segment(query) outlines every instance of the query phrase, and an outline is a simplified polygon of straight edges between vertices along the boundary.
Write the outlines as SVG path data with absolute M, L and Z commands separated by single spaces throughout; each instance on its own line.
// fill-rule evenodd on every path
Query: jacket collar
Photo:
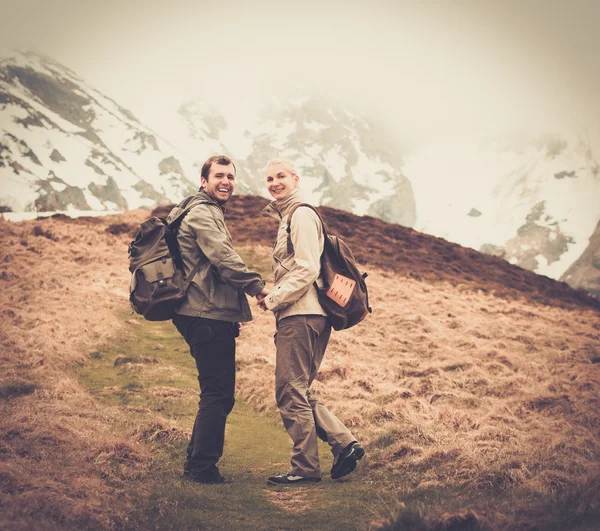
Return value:
M 167 222 L 171 222 L 179 216 L 187 207 L 191 205 L 195 202 L 205 202 L 216 205 L 225 213 L 224 207 L 219 204 L 202 189 L 199 190 L 195 195 L 186 197 L 186 198 L 173 208 L 167 217 Z
M 198 200 L 207 201 L 217 206 L 222 209 L 224 213 L 225 211 L 225 206 L 219 203 L 213 198 L 208 194 L 205 192 L 203 188 L 199 188 L 198 192 L 193 196 L 190 202 L 192 202 Z
M 269 203 L 263 210 L 264 213 L 279 220 L 284 218 L 295 204 L 303 202 L 303 194 L 301 189 L 297 188 L 292 191 L 292 192 L 282 199 L 275 200 Z

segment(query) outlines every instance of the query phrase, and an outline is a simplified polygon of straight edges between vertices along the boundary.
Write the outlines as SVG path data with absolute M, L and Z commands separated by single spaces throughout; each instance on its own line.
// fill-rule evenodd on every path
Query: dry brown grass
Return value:
M 360 438 L 370 455 L 369 465 L 374 472 L 397 477 L 405 492 L 439 487 L 471 489 L 475 492 L 488 491 L 495 496 L 519 492 L 532 498 L 549 497 L 579 489 L 600 458 L 600 400 L 596 392 L 600 385 L 600 313 L 591 309 L 565 309 L 519 300 L 507 300 L 462 286 L 445 283 L 434 284 L 381 271 L 371 271 L 368 280 L 374 313 L 356 329 L 334 333 L 314 390 Z M 251 338 L 243 337 L 239 350 L 240 392 L 258 411 L 274 411 L 273 387 L 274 353 L 271 336 L 273 325 L 271 316 L 258 315 Z
M 125 263 L 127 236 L 116 237 L 105 231 L 111 219 L 74 220 L 59 218 L 13 224 L 0 220 L 1 247 L 0 262 L 2 329 L 0 334 L 2 373 L 0 380 L 0 504 L 3 508 L 0 525 L 3 529 L 110 528 L 123 527 L 133 502 L 128 493 L 127 482 L 143 473 L 151 456 L 131 428 L 140 430 L 145 421 L 144 417 L 125 418 L 115 410 L 102 407 L 71 376 L 74 368 L 85 363 L 95 348 L 123 331 L 116 312 L 122 309 L 128 283 L 128 274 Z M 125 217 L 130 224 L 146 218 L 146 213 L 136 212 Z
M 597 391 L 600 381 L 600 314 L 587 299 L 578 307 L 576 294 L 548 286 L 545 279 L 537 292 L 535 281 L 522 298 L 509 281 L 504 288 L 508 298 L 499 297 L 504 276 L 496 274 L 486 286 L 483 272 L 475 281 L 463 278 L 471 251 L 458 252 L 454 277 L 435 280 L 415 267 L 411 275 L 391 272 L 399 249 L 385 267 L 369 266 L 368 284 L 375 311 L 363 325 L 333 335 L 314 391 L 346 422 L 365 445 L 373 477 L 391 477 L 401 494 L 439 487 L 471 489 L 497 496 L 518 492 L 551 500 L 560 499 L 575 511 L 590 511 L 599 498 L 597 466 L 600 456 L 600 411 Z M 8 529 L 43 528 L 119 528 L 127 525 L 127 513 L 136 502 L 128 497 L 128 482 L 140 477 L 152 462 L 148 442 L 186 438 L 174 425 L 143 412 L 110 409 L 99 405 L 73 378 L 73 368 L 84 363 L 108 339 L 127 332 L 116 314 L 124 305 L 129 277 L 126 257 L 127 231 L 148 214 L 136 212 L 110 218 L 73 220 L 60 218 L 10 224 L 1 220 L 0 272 L 2 309 L 0 403 L 0 504 L 3 508 L 0 526 Z M 273 394 L 274 355 L 272 315 L 255 311 L 256 320 L 244 327 L 238 350 L 238 393 L 259 412 L 277 416 Z M 263 241 L 268 228 L 263 222 L 243 225 L 240 213 L 231 223 L 241 241 Z M 145 359 L 120 360 L 120 371 L 161 371 L 159 352 Z M 514 524 L 515 514 L 495 515 L 490 510 L 477 517 L 502 528 Z M 254 245 L 241 251 L 257 262 L 269 262 L 270 246 Z M 161 397 L 180 396 L 181 389 L 160 386 L 152 392 Z M 404 247 L 415 249 L 427 242 L 407 232 Z M 431 239 L 433 247 L 443 246 L 443 240 Z M 436 266 L 434 261 L 423 266 L 425 272 Z M 385 248 L 371 255 L 383 259 Z M 519 277 L 529 282 L 528 271 Z
M 363 325 L 333 334 L 315 390 L 378 456 L 370 462 L 373 468 L 383 467 L 410 480 L 413 489 L 442 482 L 446 485 L 467 483 L 478 489 L 507 488 L 518 484 L 539 491 L 559 491 L 594 464 L 600 456 L 598 437 L 600 425 L 598 390 L 600 375 L 598 343 L 600 326 L 599 312 L 584 309 L 568 311 L 521 301 L 509 301 L 442 283 L 435 285 L 408 278 L 400 279 L 386 272 L 372 271 L 368 280 L 375 313 Z M 241 393 L 259 410 L 273 409 L 273 371 L 272 318 L 260 314 L 253 324 L 252 338 L 242 337 L 239 353 Z

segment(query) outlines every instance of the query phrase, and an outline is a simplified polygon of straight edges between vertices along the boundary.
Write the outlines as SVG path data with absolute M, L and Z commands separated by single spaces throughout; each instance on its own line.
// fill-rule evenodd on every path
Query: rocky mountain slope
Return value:
M 600 165 L 587 135 L 564 133 L 557 135 L 543 135 L 515 141 L 466 141 L 428 147 L 420 150 L 410 158 L 404 168 L 414 186 L 418 208 L 416 229 L 504 258 L 514 264 L 557 279 L 584 251 L 600 217 Z
M 574 287 L 584 289 L 600 299 L 600 222 L 595 231 L 589 240 L 589 245 L 579 259 L 573 263 L 563 275 L 560 280 L 565 282 Z
M 194 173 L 191 161 L 183 160 L 173 147 L 139 122 L 132 113 L 89 86 L 73 72 L 49 58 L 34 53 L 3 50 L 0 56 L 0 207 L 5 211 L 127 210 L 172 201 L 197 189 L 187 177 Z
M 293 160 L 302 179 L 302 187 L 307 197 L 314 204 L 330 206 L 360 215 L 369 215 L 407 226 L 413 226 L 417 218 L 415 199 L 410 181 L 402 171 L 403 161 L 398 149 L 388 138 L 388 134 L 375 121 L 349 111 L 336 102 L 323 100 L 315 96 L 301 95 L 285 101 L 273 101 L 260 112 L 258 120 L 245 135 L 251 145 L 250 152 L 244 160 L 243 167 L 253 193 L 265 196 L 263 170 L 267 161 L 275 157 L 286 157 Z

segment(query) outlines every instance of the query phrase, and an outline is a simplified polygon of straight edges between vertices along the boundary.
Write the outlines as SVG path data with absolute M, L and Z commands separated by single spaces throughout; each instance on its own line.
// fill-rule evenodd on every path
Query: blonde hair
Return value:
M 295 165 L 293 161 L 287 158 L 277 158 L 269 161 L 264 168 L 263 173 L 266 173 L 267 169 L 272 165 L 281 164 L 285 166 L 287 170 L 291 172 L 295 176 L 299 176 L 296 170 Z

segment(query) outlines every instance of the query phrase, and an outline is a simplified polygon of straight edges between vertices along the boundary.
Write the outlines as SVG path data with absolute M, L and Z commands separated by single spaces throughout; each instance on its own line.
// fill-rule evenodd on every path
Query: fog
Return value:
M 18 3 L 2 2 L 2 45 L 34 47 L 74 70 L 89 83 L 134 112 L 144 122 L 165 135 L 173 124 L 174 112 L 184 100 L 195 99 L 217 106 L 241 129 L 264 100 L 274 96 L 286 97 L 294 88 L 302 87 L 378 115 L 400 139 L 419 142 L 458 136 L 589 129 L 600 117 L 600 63 L 595 55 L 600 48 L 600 3 L 592 1 L 476 1 L 388 1 L 350 2 L 346 4 L 221 1 L 189 2 L 185 0 L 132 2 L 25 1 Z

